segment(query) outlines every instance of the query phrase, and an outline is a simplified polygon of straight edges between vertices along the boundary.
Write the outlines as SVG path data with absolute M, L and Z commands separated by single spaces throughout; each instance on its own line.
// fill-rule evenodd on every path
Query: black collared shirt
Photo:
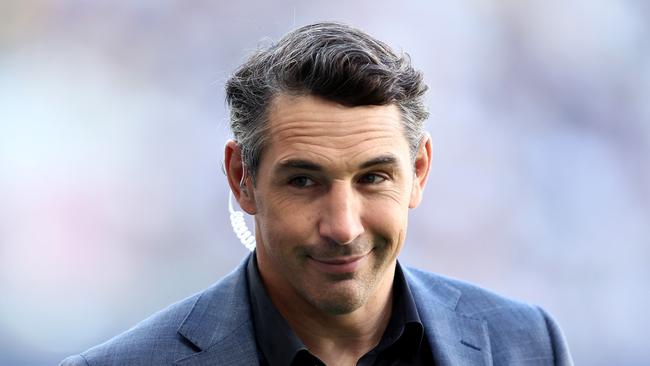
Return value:
M 434 365 L 430 347 L 427 340 L 424 336 L 424 329 L 408 285 L 404 277 L 401 267 L 398 262 L 396 269 L 393 286 L 393 306 L 390 320 L 379 343 L 358 361 L 357 366 Z M 247 271 L 253 321 L 257 343 L 260 354 L 261 365 L 278 366 L 321 366 L 325 365 L 321 360 L 311 353 L 290 327 L 271 301 L 264 287 L 257 267 L 255 252 L 248 264 Z

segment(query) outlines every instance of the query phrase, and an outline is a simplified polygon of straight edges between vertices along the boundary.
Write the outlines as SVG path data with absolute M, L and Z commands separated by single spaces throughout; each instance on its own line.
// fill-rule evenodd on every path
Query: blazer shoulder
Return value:
M 87 361 L 83 356 L 79 355 L 76 355 L 65 358 L 59 365 L 60 366 L 88 366 L 88 362 Z
M 67 358 L 62 362 L 61 366 L 90 366 L 121 365 L 170 364 L 180 355 L 190 355 L 193 351 L 193 347 L 177 331 L 194 304 L 201 295 L 196 294 L 162 309 L 131 328 L 101 344 L 97 345 L 78 355 Z
M 407 268 L 409 284 L 414 292 L 420 293 L 419 298 L 445 303 L 450 309 L 461 316 L 482 321 L 485 325 L 489 334 L 491 351 L 495 360 L 508 360 L 514 354 L 524 353 L 555 360 L 555 365 L 572 365 L 567 345 L 563 335 L 557 323 L 545 310 L 536 305 L 512 299 L 481 287 L 467 282 L 412 268 Z
M 441 295 L 441 288 L 454 295 L 450 298 L 449 294 L 444 294 L 447 305 L 453 308 L 458 312 L 470 317 L 477 318 L 489 318 L 497 314 L 505 312 L 509 314 L 513 311 L 520 312 L 533 317 L 537 320 L 542 320 L 540 310 L 537 306 L 509 298 L 492 291 L 470 283 L 461 280 L 455 279 L 414 268 L 407 268 L 406 273 L 409 280 L 409 284 L 415 291 L 427 293 L 431 297 L 435 298 Z
M 223 318 L 231 319 L 233 315 L 225 309 L 237 310 L 235 299 L 240 298 L 245 279 L 241 264 L 237 269 L 205 290 L 190 296 L 159 311 L 122 333 L 101 344 L 97 345 L 78 355 L 66 358 L 60 366 L 69 366 L 148 365 L 165 365 L 172 364 L 177 360 L 193 355 L 221 334 L 227 334 L 230 328 L 237 326 L 224 323 Z M 243 323 L 246 317 L 241 313 L 239 322 Z M 214 311 L 219 308 L 225 312 Z

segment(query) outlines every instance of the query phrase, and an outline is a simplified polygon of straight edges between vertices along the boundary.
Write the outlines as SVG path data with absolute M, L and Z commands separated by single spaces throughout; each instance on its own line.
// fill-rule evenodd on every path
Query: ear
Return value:
M 256 207 L 253 188 L 252 177 L 248 173 L 242 161 L 240 146 L 233 140 L 228 140 L 225 146 L 224 157 L 224 163 L 225 171 L 231 191 L 242 209 L 250 215 L 256 214 Z
M 424 189 L 427 181 L 431 163 L 432 153 L 431 138 L 429 134 L 426 132 L 419 145 L 414 164 L 414 177 L 410 200 L 409 204 L 409 208 L 414 208 L 418 206 L 422 199 Z

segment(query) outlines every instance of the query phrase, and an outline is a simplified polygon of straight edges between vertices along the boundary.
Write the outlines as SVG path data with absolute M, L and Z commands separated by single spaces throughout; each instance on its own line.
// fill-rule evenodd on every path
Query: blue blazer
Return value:
M 573 365 L 567 346 L 559 328 L 550 316 L 538 307 L 513 301 L 472 285 L 415 269 L 402 268 L 415 300 L 436 365 L 443 366 L 462 365 Z M 250 309 L 245 265 L 252 257 L 248 256 L 233 272 L 206 290 L 170 306 L 146 319 L 131 329 L 102 344 L 64 360 L 60 366 L 119 366 L 168 365 L 189 366 L 240 365 L 259 365 L 259 351 L 256 345 Z

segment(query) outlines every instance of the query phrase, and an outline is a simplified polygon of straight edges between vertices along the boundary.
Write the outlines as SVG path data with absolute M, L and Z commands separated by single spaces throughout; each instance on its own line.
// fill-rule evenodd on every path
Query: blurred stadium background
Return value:
M 348 22 L 410 54 L 430 84 L 428 129 L 434 140 L 433 170 L 424 204 L 411 214 L 410 235 L 401 258 L 405 263 L 477 283 L 504 294 L 545 306 L 562 325 L 578 365 L 649 365 L 650 250 L 650 3 L 642 1 L 354 1 L 39 1 L 3 0 L 0 4 L 0 365 L 50 365 L 120 332 L 167 304 L 201 290 L 232 269 L 246 254 L 229 227 L 226 183 L 220 168 L 223 144 L 229 135 L 222 85 L 229 74 L 257 47 L 299 26 L 322 19 Z

